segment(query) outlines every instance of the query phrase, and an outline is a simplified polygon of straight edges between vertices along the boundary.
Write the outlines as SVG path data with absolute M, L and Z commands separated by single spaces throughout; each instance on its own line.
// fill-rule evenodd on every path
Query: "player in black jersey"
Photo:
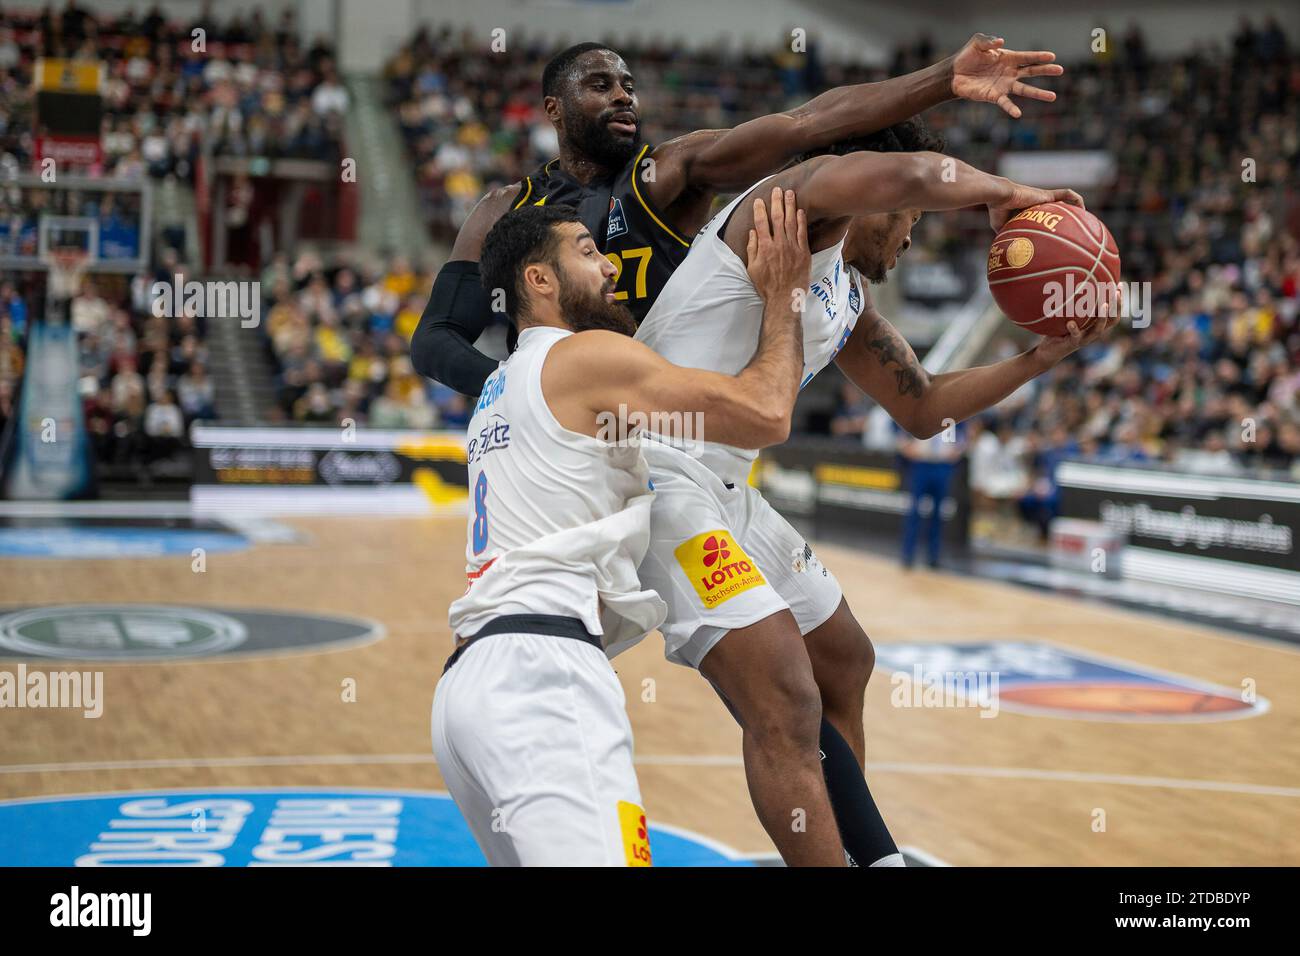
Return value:
M 640 322 L 686 253 L 693 235 L 707 220 L 716 194 L 741 189 L 780 169 L 799 154 L 888 127 L 953 97 L 996 104 L 1013 117 L 1021 115 L 1011 96 L 1051 101 L 1056 94 L 1027 85 L 1026 78 L 1061 74 L 1053 53 L 1006 51 L 1002 39 L 977 33 L 957 54 L 917 72 L 881 82 L 835 88 L 790 111 L 757 118 L 729 130 L 699 130 L 655 146 L 640 142 L 641 119 L 634 78 L 620 55 L 599 43 L 581 43 L 560 53 L 546 66 L 542 81 L 545 110 L 559 135 L 560 155 L 523 181 L 484 195 L 460 230 L 450 257 L 435 280 L 432 295 L 411 342 L 412 362 L 420 373 L 473 396 L 498 364 L 472 346 L 492 318 L 491 301 L 478 276 L 478 260 L 484 235 L 505 212 L 524 204 L 561 203 L 572 206 L 618 270 L 616 293 Z

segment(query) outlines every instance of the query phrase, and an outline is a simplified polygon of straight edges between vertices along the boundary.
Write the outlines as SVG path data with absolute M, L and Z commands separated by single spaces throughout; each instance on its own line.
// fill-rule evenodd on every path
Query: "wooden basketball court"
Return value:
M 1176 723 L 1103 722 L 1003 712 L 991 720 L 968 708 L 892 707 L 889 674 L 878 668 L 867 696 L 868 781 L 898 841 L 956 865 L 1247 865 L 1300 863 L 1300 652 L 1288 646 L 997 583 L 930 572 L 903 573 L 891 560 L 825 545 L 818 553 L 840 580 L 857 615 L 877 644 L 919 641 L 1040 640 L 1235 689 L 1252 679 L 1271 709 L 1248 719 Z M 129 601 L 333 613 L 382 622 L 385 638 L 348 649 L 240 659 L 211 658 L 164 664 L 105 664 L 103 718 L 94 721 L 68 710 L 0 711 L 0 798 L 161 788 L 319 785 L 440 790 L 443 783 L 430 751 L 429 714 L 433 688 L 450 649 L 446 607 L 463 589 L 463 518 L 286 518 L 305 540 L 208 555 L 205 572 L 195 573 L 189 556 L 113 560 L 0 559 L 0 604 L 7 606 Z M 645 803 L 652 820 L 695 831 L 750 855 L 772 852 L 746 795 L 738 730 L 698 674 L 665 662 L 657 635 L 614 662 L 628 697 Z M 355 702 L 344 700 L 347 679 L 355 680 Z

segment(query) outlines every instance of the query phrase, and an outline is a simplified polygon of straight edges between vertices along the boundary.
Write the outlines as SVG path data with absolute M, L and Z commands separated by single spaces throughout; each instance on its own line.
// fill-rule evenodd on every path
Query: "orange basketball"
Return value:
M 1072 319 L 1084 330 L 1096 317 L 1116 314 L 1121 307 L 1119 254 L 1114 239 L 1102 221 L 1085 210 L 1059 201 L 1028 208 L 1009 219 L 999 232 L 990 249 L 987 270 L 990 289 L 999 307 L 1015 324 L 1042 335 L 1058 336 L 1068 334 L 1067 323 Z

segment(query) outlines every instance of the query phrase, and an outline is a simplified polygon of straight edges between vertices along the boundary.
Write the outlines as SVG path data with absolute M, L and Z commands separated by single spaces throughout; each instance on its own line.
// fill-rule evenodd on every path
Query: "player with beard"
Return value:
M 504 291 L 507 311 L 519 331 L 518 348 L 488 379 L 468 428 L 467 461 L 473 504 L 468 518 L 467 591 L 449 609 L 456 646 L 436 689 L 431 722 L 433 746 L 447 786 L 492 865 L 650 865 L 650 847 L 632 757 L 631 733 L 621 686 L 606 658 L 637 642 L 663 620 L 664 602 L 638 582 L 636 568 L 647 547 L 652 492 L 638 439 L 608 428 L 608 420 L 671 419 L 708 409 L 711 435 L 751 448 L 785 441 L 803 362 L 799 302 L 810 262 L 805 223 L 790 193 L 775 198 L 770 228 L 762 200 L 753 203 L 748 275 L 768 304 L 752 359 L 732 375 L 675 367 L 633 338 L 635 320 L 613 291 L 616 271 L 573 210 L 562 206 L 524 207 L 501 218 L 484 240 L 482 264 L 485 280 Z
M 845 601 L 839 584 L 800 535 L 747 481 L 758 453 L 708 435 L 694 455 L 670 442 L 643 442 L 656 491 L 649 548 L 640 569 L 641 581 L 669 604 L 663 632 L 668 660 L 696 668 L 714 686 L 742 727 L 747 781 L 760 820 L 788 864 L 829 865 L 845 851 L 859 865 L 902 865 L 902 858 L 866 785 L 863 704 L 875 650 Z M 991 366 L 931 375 L 921 367 L 910 346 L 873 307 L 866 282 L 883 280 L 910 244 L 910 231 L 923 211 L 986 205 L 995 231 L 1017 210 L 1053 200 L 1083 205 L 1073 191 L 1036 189 L 993 176 L 933 151 L 943 145 L 914 120 L 866 138 L 847 141 L 750 187 L 706 224 L 636 334 L 672 363 L 725 373 L 743 367 L 755 345 L 762 302 L 746 275 L 747 235 L 753 224 L 748 197 L 794 189 L 808 218 L 811 272 L 803 317 L 804 359 L 801 388 L 831 361 L 910 432 L 924 438 L 992 406 L 1078 348 L 1103 336 L 1119 317 L 1057 338 L 1044 338 L 1023 354 Z M 806 827 L 792 831 L 792 813 L 802 811 Z
M 1051 52 L 1020 52 L 1003 49 L 1003 39 L 977 34 L 953 56 L 912 74 L 879 82 L 835 88 L 790 111 L 763 116 L 728 130 L 699 130 L 657 145 L 641 142 L 641 112 L 634 78 L 620 55 L 599 43 L 582 43 L 564 50 L 548 63 L 541 78 L 544 109 L 559 136 L 560 155 L 523 181 L 492 191 L 480 201 L 461 228 L 449 259 L 436 277 L 430 300 L 410 344 L 415 369 L 466 394 L 477 395 L 497 364 L 472 346 L 493 318 L 490 299 L 480 280 L 479 259 L 483 236 L 506 211 L 528 205 L 563 203 L 575 207 L 598 247 L 616 265 L 616 295 L 639 322 L 645 317 L 671 273 L 684 259 L 693 236 L 709 217 L 715 195 L 744 188 L 781 168 L 801 153 L 888 127 L 953 97 L 996 104 L 1013 117 L 1021 115 L 1011 96 L 1053 101 L 1056 94 L 1027 85 L 1026 78 L 1060 75 Z

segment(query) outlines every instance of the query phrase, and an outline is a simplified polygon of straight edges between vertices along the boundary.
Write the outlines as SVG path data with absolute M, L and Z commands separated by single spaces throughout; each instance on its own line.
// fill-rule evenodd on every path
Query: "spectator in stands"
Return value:
M 311 97 L 312 108 L 319 116 L 326 116 L 330 114 L 345 114 L 348 108 L 350 100 L 346 88 L 340 83 L 332 60 L 327 59 L 319 67 L 321 78 Z
M 7 316 L 0 316 L 0 381 L 17 382 L 22 378 L 25 361 L 22 341 L 16 332 L 11 317 Z
M 373 401 L 370 407 L 370 425 L 375 428 L 396 429 L 429 429 L 435 424 L 435 413 L 422 389 L 404 394 L 399 380 L 391 380 L 383 395 Z
M 181 446 L 186 431 L 182 413 L 171 391 L 164 389 L 147 407 L 144 418 L 144 433 L 147 438 L 147 454 L 150 461 L 172 456 Z
M 1029 482 L 1026 466 L 1026 440 L 1017 434 L 1009 419 L 999 421 L 995 419 L 988 427 L 981 420 L 969 433 L 970 449 L 969 479 L 974 507 L 1003 515 L 1009 514 L 1011 504 L 1027 493 Z
M 98 334 L 109 315 L 109 304 L 99 295 L 97 286 L 93 279 L 83 279 L 80 293 L 72 299 L 70 308 L 71 324 L 76 332 L 86 334 Z
M 13 282 L 0 283 L 0 314 L 9 320 L 11 333 L 15 340 L 20 343 L 25 340 L 27 332 L 27 307 L 25 302 Z
M 207 375 L 205 365 L 201 362 L 195 360 L 177 380 L 177 396 L 182 411 L 189 422 L 216 418 L 214 385 Z
M 0 438 L 4 437 L 9 422 L 13 419 L 17 412 L 17 396 L 16 379 L 8 378 L 3 365 L 4 359 L 0 357 Z M 4 347 L 0 345 L 0 351 Z
M 335 422 L 335 413 L 330 401 L 329 393 L 321 382 L 315 380 L 307 388 L 305 394 L 294 403 L 293 412 L 295 420 L 307 424 L 331 424 Z

